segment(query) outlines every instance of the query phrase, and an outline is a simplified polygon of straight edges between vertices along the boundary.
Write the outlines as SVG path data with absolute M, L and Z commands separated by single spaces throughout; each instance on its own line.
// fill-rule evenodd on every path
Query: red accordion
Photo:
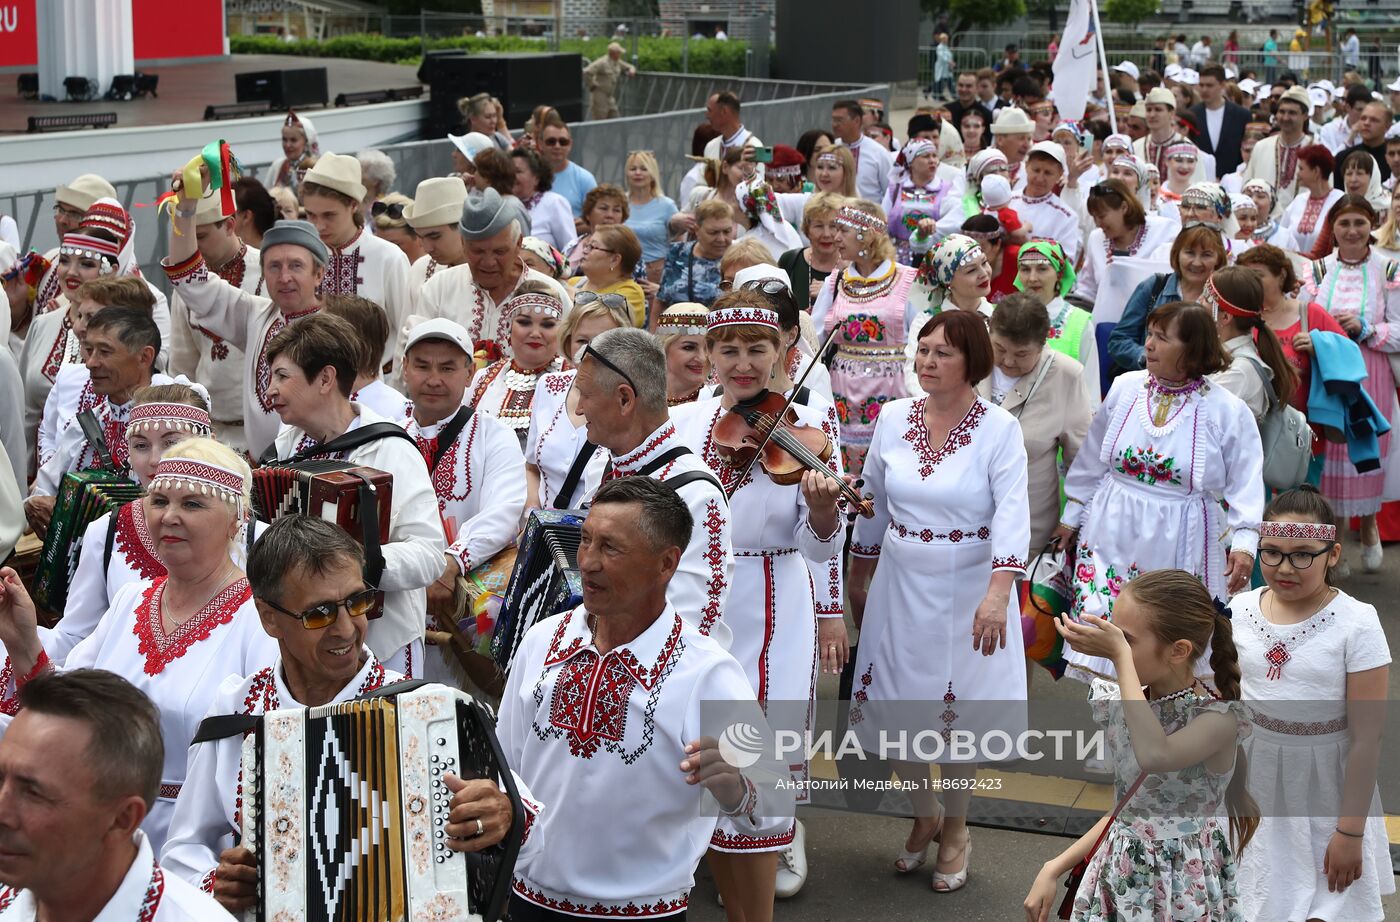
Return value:
M 256 518 L 269 523 L 289 514 L 305 514 L 325 519 L 343 529 L 364 548 L 366 562 L 365 577 L 373 585 L 378 585 L 384 566 L 381 548 L 389 539 L 393 479 L 391 473 L 337 460 L 313 460 L 263 466 L 252 472 L 252 499 Z M 383 597 L 380 592 L 379 603 L 369 617 L 376 618 L 381 614 Z

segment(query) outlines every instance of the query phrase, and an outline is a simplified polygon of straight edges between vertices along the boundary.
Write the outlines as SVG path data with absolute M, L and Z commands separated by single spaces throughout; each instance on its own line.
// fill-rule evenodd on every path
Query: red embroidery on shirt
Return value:
M 3 668 L 0 668 L 0 696 L 10 687 L 13 680 L 13 665 L 8 655 L 4 660 Z M 0 713 L 7 714 L 12 716 L 17 715 L 20 709 L 18 701 L 18 688 L 13 696 L 0 697 Z
M 992 563 L 994 569 L 1007 568 L 1012 568 L 1024 570 L 1027 565 L 1023 559 L 1013 555 L 1004 557 L 994 557 Z
M 921 478 L 927 479 L 940 463 L 971 442 L 973 433 L 987 410 L 981 400 L 975 401 L 964 418 L 950 431 L 944 444 L 935 451 L 929 444 L 928 434 L 924 425 L 923 416 L 927 398 L 922 398 L 912 405 L 903 438 L 912 444 L 919 457 L 920 465 L 919 470 Z
M 161 601 L 168 576 L 156 580 L 143 591 L 141 601 L 136 608 L 133 632 L 139 642 L 139 650 L 145 659 L 144 671 L 149 675 L 157 675 L 170 663 L 179 658 L 195 643 L 207 639 L 216 628 L 231 621 L 237 610 L 252 597 L 247 578 L 241 578 L 222 589 L 199 612 L 183 623 L 172 634 L 166 635 L 162 622 Z
M 216 880 L 216 868 L 206 873 L 202 879 L 199 886 L 200 890 L 207 894 L 212 894 Z
M 733 851 L 752 850 L 770 850 L 791 844 L 795 834 L 795 826 L 784 833 L 770 836 L 758 837 L 730 833 L 717 827 L 711 838 L 711 846 Z
M 572 374 L 549 374 L 544 377 L 545 386 L 547 391 L 552 395 L 556 396 L 566 392 L 569 388 L 572 382 Z
M 21 890 L 9 887 L 0 888 L 0 913 L 8 909 L 18 896 Z
M 626 475 L 645 463 L 649 456 L 669 440 L 675 436 L 675 429 L 674 424 L 668 422 L 663 428 L 641 447 L 614 461 L 614 467 L 611 476 L 618 477 Z
M 47 357 L 41 367 L 41 372 L 45 378 L 51 382 L 55 379 L 59 369 L 64 363 L 64 358 L 67 352 L 68 338 L 71 334 L 71 322 L 66 312 L 57 335 Z
M 272 406 L 266 394 L 270 381 L 270 364 L 267 358 L 267 345 L 275 335 L 291 322 L 310 315 L 319 310 L 319 305 L 308 310 L 292 314 L 278 314 L 270 323 L 258 352 L 255 368 L 255 394 L 259 407 L 265 412 L 272 412 Z
M 115 517 L 115 531 L 114 540 L 117 548 L 121 551 L 127 566 L 143 580 L 152 580 L 166 575 L 166 568 L 156 555 L 153 541 L 140 500 L 134 500 L 119 508 Z
M 342 294 L 349 295 L 356 295 L 364 281 L 360 274 L 360 266 L 366 262 L 358 242 L 363 231 L 359 231 L 346 247 L 332 249 L 321 284 L 317 290 L 318 295 Z
M 688 896 L 682 896 L 672 900 L 659 900 L 654 903 L 636 904 L 630 901 L 625 905 L 612 905 L 596 902 L 591 905 L 551 898 L 517 878 L 513 883 L 513 889 L 520 897 L 536 905 L 558 912 L 571 915 L 589 917 L 643 918 L 673 915 L 685 910 L 688 905 Z
M 138 922 L 152 922 L 158 911 L 164 889 L 164 877 L 162 869 L 157 863 L 154 868 L 151 880 L 144 897 L 138 917 Z
M 706 585 L 707 601 L 701 612 L 701 619 L 699 629 L 702 634 L 709 634 L 715 622 L 720 618 L 722 611 L 721 600 L 725 587 L 725 554 L 722 539 L 722 529 L 724 519 L 717 501 L 709 500 L 706 507 L 706 516 L 703 524 L 707 534 L 707 547 L 704 559 L 710 567 L 711 573 Z

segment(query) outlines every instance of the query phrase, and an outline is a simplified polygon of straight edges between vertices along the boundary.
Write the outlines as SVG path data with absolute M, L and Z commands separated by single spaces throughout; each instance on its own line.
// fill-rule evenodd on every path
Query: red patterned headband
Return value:
M 1260 524 L 1259 533 L 1261 538 L 1266 537 L 1334 542 L 1336 538 L 1336 528 L 1335 524 L 1313 523 L 1303 523 L 1288 521 L 1266 521 Z
M 885 229 L 885 224 L 877 217 L 859 209 L 844 205 L 838 212 L 836 219 L 838 225 L 858 230 L 863 230 L 881 231 Z
M 707 330 L 712 332 L 723 327 L 741 325 L 755 325 L 769 327 L 775 331 L 780 330 L 777 312 L 761 308 L 735 307 L 712 310 L 707 315 Z
M 551 317 L 557 320 L 562 316 L 563 310 L 561 303 L 555 296 L 536 292 L 528 292 L 510 298 L 504 305 L 503 313 L 507 319 L 512 319 L 518 312 Z
M 667 310 L 658 318 L 656 331 L 658 335 L 704 335 L 708 322 L 708 312 L 700 304 L 694 307 L 677 310 L 673 308 Z
M 1208 278 L 1205 288 L 1203 300 L 1208 304 L 1213 304 L 1220 309 L 1233 316 L 1248 319 L 1256 319 L 1260 317 L 1260 313 L 1246 310 L 1230 302 L 1221 295 L 1212 278 Z
M 164 427 L 192 433 L 199 436 L 208 436 L 212 430 L 212 422 L 209 412 L 202 408 L 184 404 L 156 402 L 138 405 L 130 411 L 128 422 L 128 431 L 134 433 L 146 428 Z
M 1167 146 L 1164 152 L 1165 157 L 1169 158 L 1178 157 L 1187 157 L 1192 160 L 1197 160 L 1199 157 L 1199 150 L 1194 144 L 1187 142 L 1178 142 Z
M 167 458 L 159 461 L 151 483 L 152 489 L 161 484 L 180 487 L 206 495 L 216 495 L 237 507 L 241 506 L 246 483 L 245 474 L 207 462 L 184 458 Z
M 105 239 L 78 233 L 70 233 L 63 236 L 60 249 L 61 254 L 72 255 L 96 259 L 106 259 L 114 263 L 119 259 L 120 245 Z

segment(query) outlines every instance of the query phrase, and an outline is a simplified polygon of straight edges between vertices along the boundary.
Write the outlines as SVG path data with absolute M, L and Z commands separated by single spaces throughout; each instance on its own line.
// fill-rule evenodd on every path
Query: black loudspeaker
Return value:
M 776 38 L 772 77 L 789 80 L 854 83 L 859 84 L 912 81 L 918 77 L 918 47 L 914 40 L 892 41 L 892 37 L 917 35 L 922 11 L 918 0 L 887 0 L 859 5 L 859 16 L 851 16 L 851 5 L 845 0 L 776 0 Z M 830 49 L 833 24 L 839 24 L 842 53 L 813 53 L 818 49 Z
M 513 128 L 519 128 L 528 120 L 535 107 L 545 104 L 556 108 L 567 123 L 583 120 L 582 59 L 579 54 L 468 54 L 459 51 L 431 52 L 424 57 L 418 73 L 419 80 L 430 87 L 429 117 L 426 131 L 427 137 L 443 137 L 448 133 L 459 134 L 463 129 L 463 119 L 457 107 L 458 100 L 486 91 L 501 100 L 506 112 L 506 121 Z
M 327 68 L 322 67 L 302 69 L 239 73 L 235 75 L 237 102 L 242 103 L 246 102 L 267 101 L 273 109 L 286 109 L 327 105 L 329 100 Z

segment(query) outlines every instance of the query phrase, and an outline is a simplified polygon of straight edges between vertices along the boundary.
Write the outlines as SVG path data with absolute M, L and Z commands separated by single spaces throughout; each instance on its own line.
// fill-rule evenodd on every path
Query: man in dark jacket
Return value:
M 1189 109 L 1202 132 L 1193 139 L 1201 149 L 1215 156 L 1216 179 L 1234 172 L 1242 161 L 1241 149 L 1245 128 L 1251 117 L 1248 110 L 1227 100 L 1224 93 L 1226 78 L 1224 68 L 1219 65 L 1209 65 L 1201 69 L 1198 88 L 1203 101 Z

